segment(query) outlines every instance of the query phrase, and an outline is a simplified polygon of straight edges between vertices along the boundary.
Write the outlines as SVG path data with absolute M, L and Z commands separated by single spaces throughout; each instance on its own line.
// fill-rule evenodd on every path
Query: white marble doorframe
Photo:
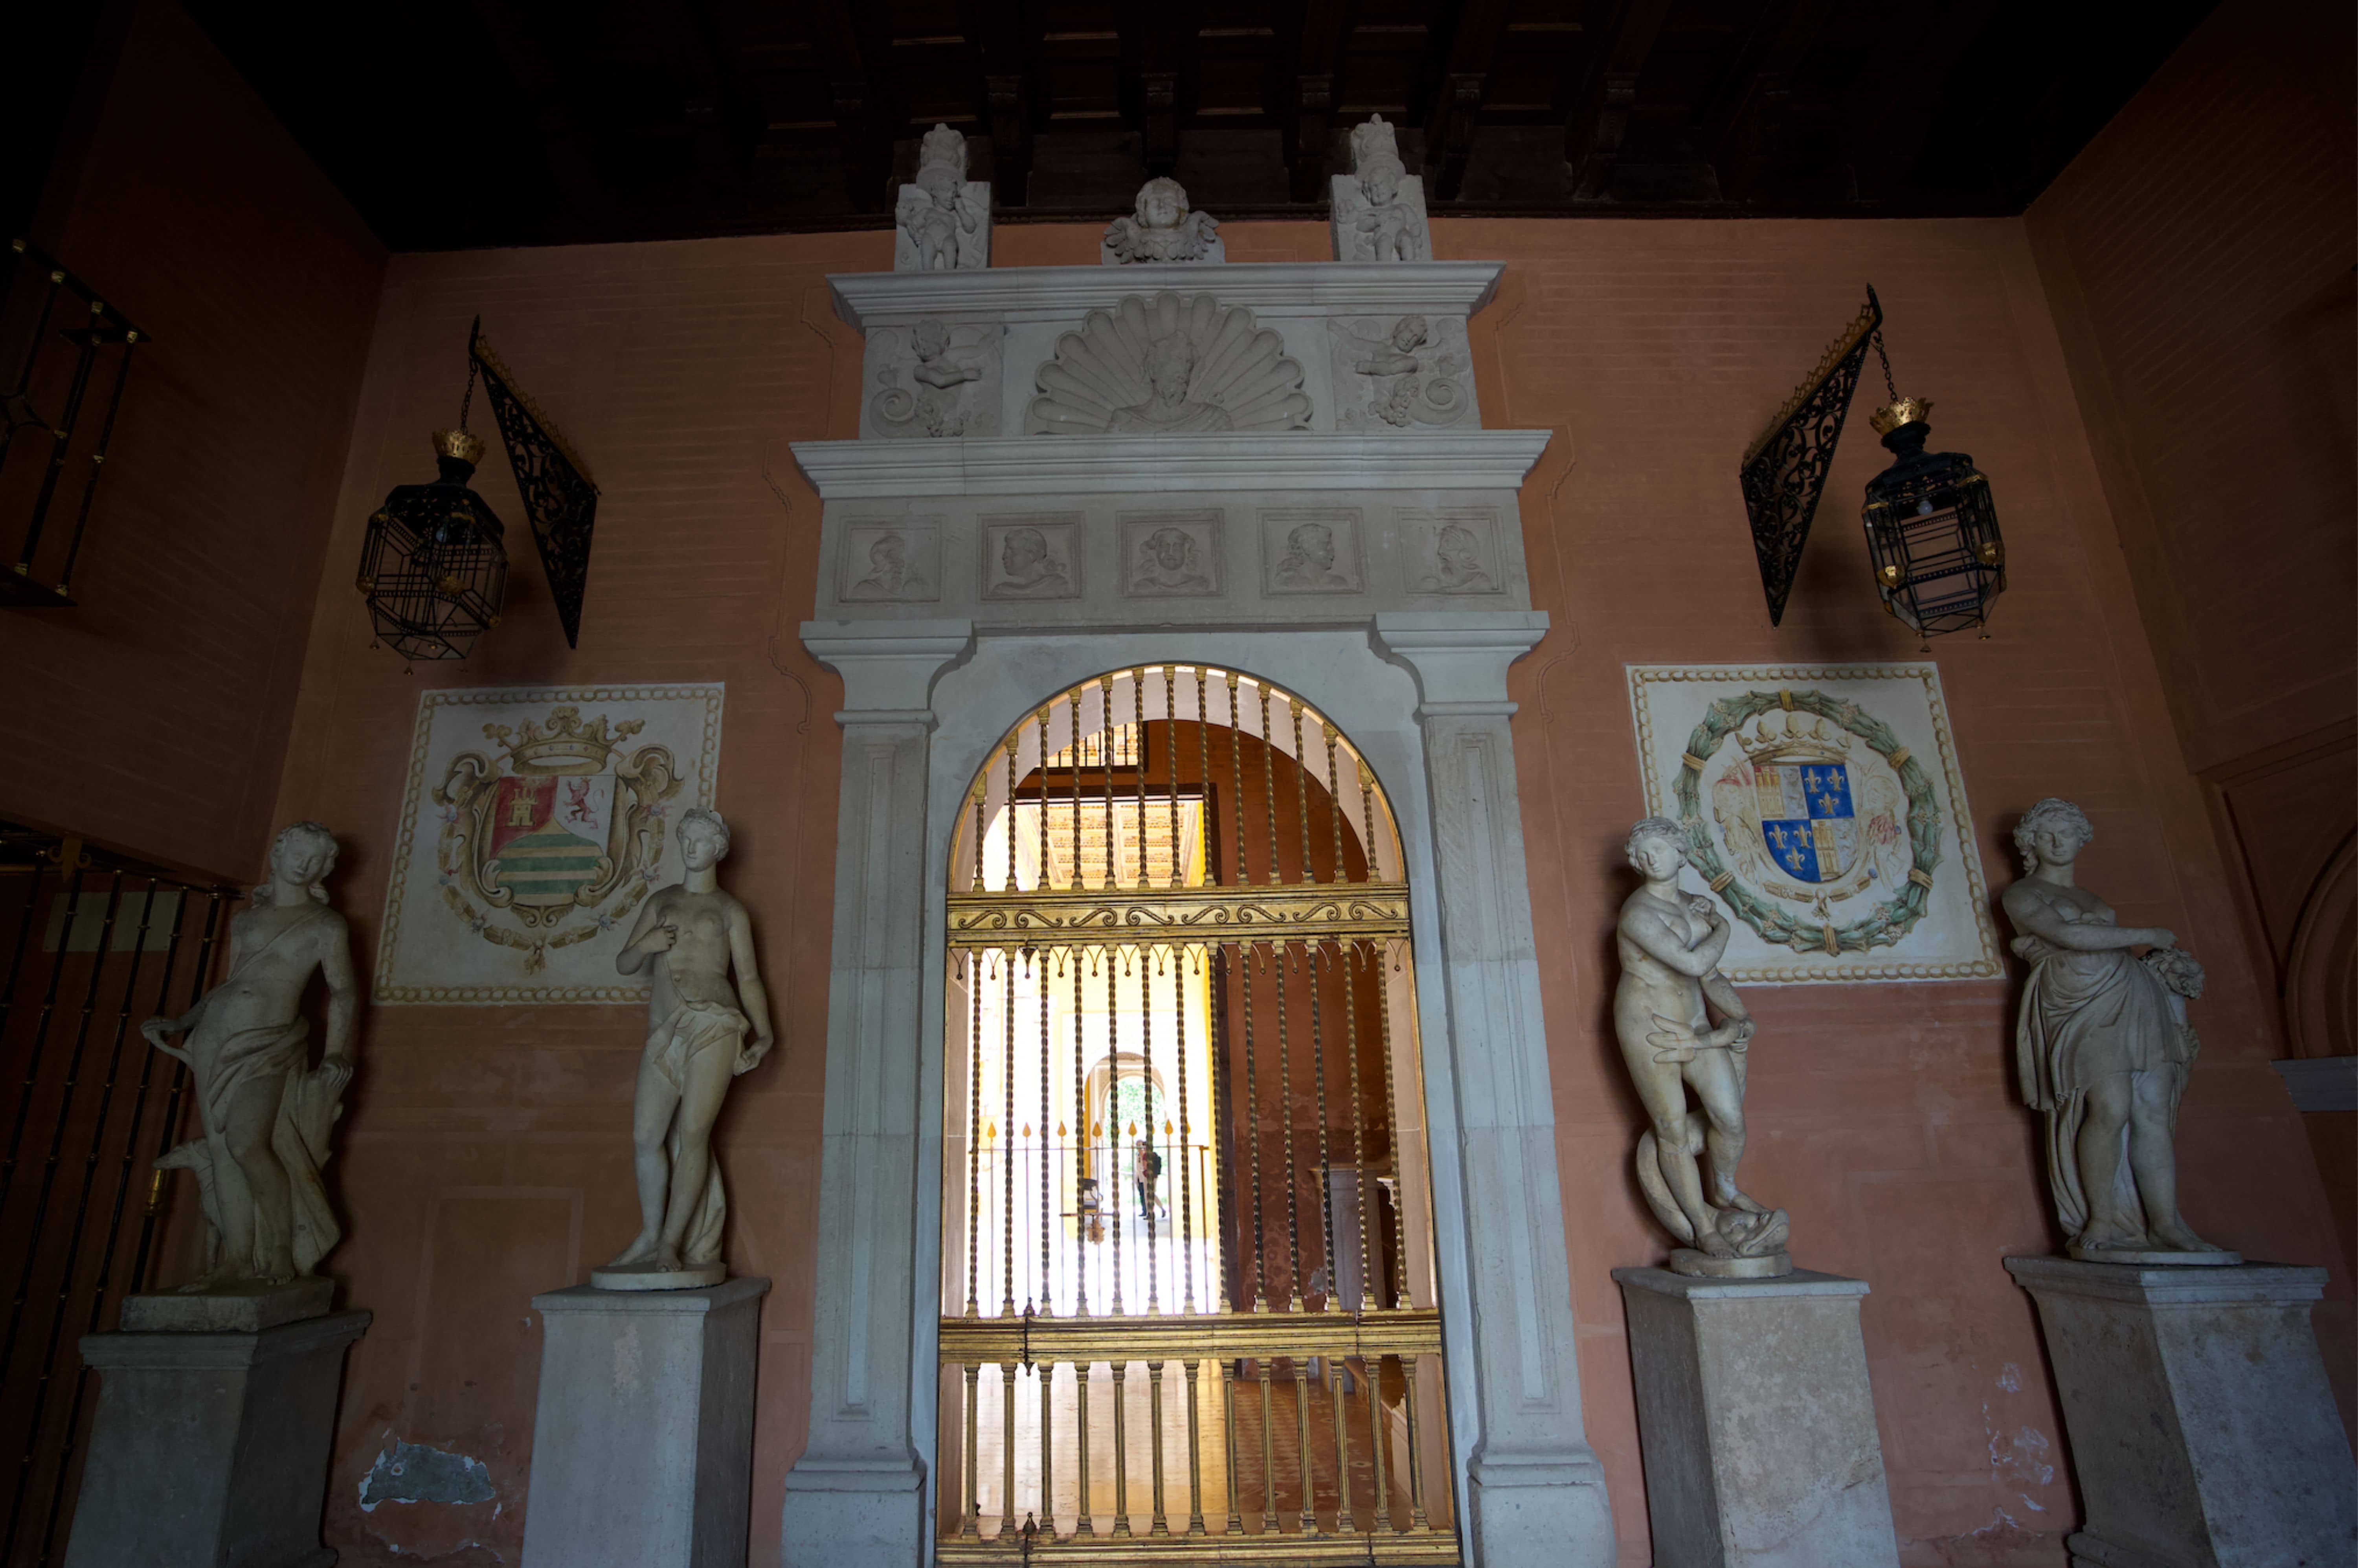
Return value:
M 1380 613 L 1354 628 L 1165 626 L 1135 633 L 977 630 L 969 621 L 806 622 L 804 643 L 847 683 L 820 1226 L 810 1444 L 787 1481 L 784 1562 L 908 1565 L 930 1559 L 939 1288 L 941 1115 L 947 856 L 968 786 L 1004 733 L 1056 693 L 1105 671 L 1154 663 L 1207 664 L 1263 677 L 1309 701 L 1363 753 L 1393 806 L 1408 873 L 1449 1405 L 1453 1486 L 1471 1560 L 1487 1568 L 1544 1563 L 1607 1568 L 1616 1552 L 1601 1471 L 1583 1433 L 1572 1307 L 1504 674 L 1546 632 L 1545 615 L 1527 611 Z M 1469 1252 L 1474 1216 L 1500 1246 Z

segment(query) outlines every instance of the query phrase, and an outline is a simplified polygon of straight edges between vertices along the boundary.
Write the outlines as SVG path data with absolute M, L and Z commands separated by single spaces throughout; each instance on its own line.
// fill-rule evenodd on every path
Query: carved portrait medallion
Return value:
M 1413 596 L 1478 597 L 1505 593 L 1507 583 L 1498 548 L 1498 514 L 1490 508 L 1457 508 L 1436 511 L 1401 511 L 1398 515 L 1401 541 L 1405 592 Z
M 837 596 L 838 602 L 930 603 L 941 599 L 941 530 L 938 517 L 851 524 L 845 527 L 838 549 Z
M 1264 594 L 1274 596 L 1362 593 L 1366 586 L 1361 538 L 1361 514 L 1359 508 L 1266 508 L 1259 513 Z
M 981 520 L 980 598 L 985 600 L 1062 600 L 1081 596 L 1080 514 L 1069 513 L 986 517 Z
M 1223 591 L 1222 514 L 1217 509 L 1174 512 L 1121 513 L 1119 517 L 1123 553 L 1121 591 L 1126 598 L 1184 598 L 1217 597 Z

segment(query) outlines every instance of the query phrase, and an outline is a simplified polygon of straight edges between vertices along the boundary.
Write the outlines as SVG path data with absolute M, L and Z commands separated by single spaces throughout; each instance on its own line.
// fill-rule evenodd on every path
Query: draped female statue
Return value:
M 2111 906 L 2075 881 L 2072 863 L 2094 836 L 2089 819 L 2075 805 L 2050 796 L 2027 811 L 2013 835 L 2027 874 L 2005 892 L 2002 903 L 2017 935 L 2010 947 L 2031 966 L 2017 1024 L 2017 1069 L 2025 1099 L 2044 1113 L 2050 1195 L 2073 1256 L 2129 1262 L 2163 1253 L 2179 1262 L 2234 1262 L 2237 1257 L 2201 1239 L 2178 1211 L 2173 1146 L 2178 1108 L 2199 1043 L 2186 1020 L 2185 1001 L 2201 995 L 2203 971 L 2167 928 L 2120 926 Z
M 344 919 L 329 906 L 323 882 L 337 859 L 337 842 L 324 827 L 307 820 L 284 828 L 269 851 L 270 880 L 254 891 L 254 906 L 231 921 L 227 975 L 183 1016 L 147 1019 L 141 1031 L 150 1044 L 189 1065 L 202 1134 L 157 1161 L 158 1169 L 188 1169 L 196 1175 L 209 1234 L 206 1270 L 185 1292 L 246 1282 L 282 1283 L 308 1274 L 341 1237 L 319 1173 L 329 1158 L 328 1138 L 351 1075 L 358 998 Z M 313 973 L 320 974 L 329 990 L 323 1053 L 316 1067 L 309 1063 L 301 1000 Z

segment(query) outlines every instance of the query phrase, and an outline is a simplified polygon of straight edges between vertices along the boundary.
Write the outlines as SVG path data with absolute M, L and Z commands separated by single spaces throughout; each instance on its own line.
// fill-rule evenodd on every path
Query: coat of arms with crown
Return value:
M 544 719 L 481 727 L 500 755 L 471 750 L 456 755 L 430 798 L 443 810 L 437 863 L 444 903 L 484 940 L 522 952 L 525 974 L 538 973 L 549 953 L 587 940 L 622 922 L 646 894 L 662 859 L 667 806 L 681 791 L 682 778 L 672 751 L 660 744 L 633 744 L 644 722 L 584 717 L 577 706 L 557 706 Z
M 1627 671 L 1646 812 L 1677 821 L 1686 832 L 1688 877 L 1699 880 L 1730 914 L 1721 970 L 1739 984 L 1989 979 L 2000 974 L 2000 955 L 1960 765 L 1936 666 L 1925 662 L 1827 664 L 1628 665 Z
M 1741 918 L 1772 944 L 1833 956 L 1897 944 L 1924 914 L 1940 861 L 1940 812 L 1929 775 L 1890 730 L 1851 700 L 1816 691 L 1786 689 L 1721 699 L 1693 732 L 1674 786 L 1680 815 L 1698 841 L 1691 861 Z

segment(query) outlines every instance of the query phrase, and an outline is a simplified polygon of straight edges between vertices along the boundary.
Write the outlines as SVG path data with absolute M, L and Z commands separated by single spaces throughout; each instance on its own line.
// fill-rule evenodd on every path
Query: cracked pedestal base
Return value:
M 771 1286 L 767 1278 L 741 1277 L 707 1289 L 620 1290 L 574 1287 L 533 1297 L 545 1326 L 523 1553 L 524 1568 L 697 1568 L 745 1562 L 749 1522 L 753 1400 L 761 1301 Z
M 349 1311 L 249 1332 L 123 1332 L 88 1336 L 80 1344 L 84 1361 L 100 1374 L 99 1400 L 65 1563 L 67 1568 L 218 1568 L 218 1564 L 269 1564 L 273 1568 L 326 1568 L 337 1556 L 319 1541 L 330 1450 L 345 1351 L 368 1328 L 371 1314 Z
M 2324 1269 L 2266 1264 L 2135 1267 L 2110 1260 L 2099 1262 L 2045 1257 L 2007 1257 L 2004 1266 L 2034 1298 L 2053 1373 L 2084 1511 L 2084 1527 L 2067 1540 L 2075 1568 L 2260 1568 L 2358 1562 L 2358 1478 L 2309 1314 L 2327 1279 Z
M 1859 1320 L 1866 1282 L 1802 1270 L 1772 1279 L 1700 1279 L 1649 1267 L 1613 1270 L 1624 1293 L 1656 1568 L 1897 1568 L 1898 1552 Z

